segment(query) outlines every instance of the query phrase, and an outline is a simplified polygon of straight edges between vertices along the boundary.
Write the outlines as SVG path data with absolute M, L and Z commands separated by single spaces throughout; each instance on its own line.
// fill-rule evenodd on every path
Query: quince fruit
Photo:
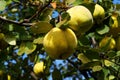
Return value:
M 102 23 L 101 22 L 101 20 L 102 22 L 105 17 L 105 11 L 103 7 L 101 5 L 97 4 L 96 3 L 95 8 L 93 13 L 93 17 L 97 23 L 98 24 Z
M 44 62 L 39 62 L 35 64 L 33 68 L 33 70 L 36 75 L 40 75 L 44 72 L 45 66 L 44 67 Z
M 67 10 L 67 12 L 68 12 L 70 16 L 70 20 L 68 21 L 68 25 L 69 25 L 71 29 L 73 29 L 76 33 L 77 34 L 85 33 L 86 32 L 92 27 L 93 23 L 93 18 L 91 12 L 85 7 L 81 5 L 79 6 L 75 6 Z
M 99 46 L 101 48 L 106 48 L 108 50 L 114 49 L 116 46 L 116 42 L 114 38 L 108 37 L 107 36 L 105 37 L 100 41 Z
M 56 27 L 52 29 L 45 35 L 43 42 L 43 45 L 47 54 L 52 58 L 55 59 L 65 59 L 69 57 L 75 50 L 75 49 L 77 46 L 77 39 L 75 34 L 72 30 L 68 28 L 64 29 L 64 30 L 57 27 Z

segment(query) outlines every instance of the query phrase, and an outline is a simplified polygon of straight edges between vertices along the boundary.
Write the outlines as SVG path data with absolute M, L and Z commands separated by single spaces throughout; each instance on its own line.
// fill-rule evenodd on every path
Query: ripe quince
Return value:
M 85 7 L 81 5 L 79 6 L 75 6 L 67 10 L 67 12 L 68 12 L 70 16 L 70 20 L 68 22 L 69 25 L 71 29 L 72 29 L 78 34 L 87 32 L 92 26 L 93 24 L 93 18 L 91 12 Z
M 75 33 L 69 28 L 64 29 L 64 30 L 57 27 L 56 27 L 52 29 L 45 35 L 43 42 L 43 45 L 46 52 L 51 58 L 56 59 L 65 59 L 69 57 L 75 50 L 75 49 L 77 46 L 77 39 Z
M 97 4 L 96 3 L 95 8 L 93 13 L 93 17 L 98 24 L 100 24 L 103 20 L 105 17 L 105 11 L 103 7 L 101 5 Z

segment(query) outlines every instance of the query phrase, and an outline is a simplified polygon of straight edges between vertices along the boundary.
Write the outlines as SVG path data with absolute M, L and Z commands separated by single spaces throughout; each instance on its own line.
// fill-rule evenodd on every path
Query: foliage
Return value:
M 120 47 L 119 41 L 120 35 L 119 37 L 120 27 L 120 11 L 119 4 L 116 5 L 112 3 L 112 0 L 1 0 L 0 3 L 0 80 L 36 80 L 40 79 L 44 80 L 48 80 L 52 77 L 53 80 L 64 80 L 68 78 L 72 78 L 72 80 L 85 80 L 83 79 L 90 80 L 119 80 L 120 78 L 120 51 L 119 47 Z M 64 15 L 65 12 L 70 8 L 77 5 L 82 5 L 89 9 L 93 14 L 95 4 L 99 4 L 100 5 L 104 8 L 105 12 L 105 18 L 99 23 L 94 20 L 94 23 L 91 29 L 84 33 L 77 36 L 78 44 L 76 50 L 75 48 L 75 53 L 74 53 L 68 58 L 64 60 L 51 59 L 46 53 L 43 46 L 43 39 L 47 32 L 51 30 L 53 27 L 60 26 L 68 27 L 66 24 L 69 19 L 67 19 L 69 15 Z M 104 47 L 99 47 L 99 44 L 102 39 L 107 36 L 111 38 L 115 38 L 117 46 L 113 49 L 107 49 L 107 47 L 109 47 L 110 40 L 108 40 L 108 41 Z M 33 68 L 36 63 L 42 61 L 43 61 L 45 66 L 46 66 L 44 73 L 40 76 L 35 75 Z M 54 11 L 58 11 L 58 16 L 54 17 Z

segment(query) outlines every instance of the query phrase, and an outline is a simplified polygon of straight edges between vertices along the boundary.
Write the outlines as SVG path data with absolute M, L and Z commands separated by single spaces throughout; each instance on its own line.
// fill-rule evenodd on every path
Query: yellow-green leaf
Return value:
M 81 53 L 79 54 L 78 55 L 78 59 L 81 60 L 82 63 L 87 63 L 91 61 L 82 53 Z
M 28 54 L 32 53 L 36 48 L 36 45 L 31 42 L 27 42 L 26 44 L 25 53 Z
M 2 33 L 0 33 L 0 40 L 4 39 L 4 34 Z
M 25 53 L 25 54 L 29 54 L 33 52 L 36 48 L 37 46 L 31 42 L 27 42 L 25 43 L 21 43 L 18 53 L 18 55 L 21 55 Z
M 34 39 L 33 43 L 38 44 L 43 44 L 43 41 L 44 37 L 40 37 L 36 39 Z
M 18 51 L 18 55 L 22 55 L 25 51 L 25 46 L 26 48 L 25 43 L 21 43 L 20 47 Z
M 93 73 L 94 72 L 102 70 L 102 67 L 99 65 L 95 66 L 93 66 L 92 69 Z
M 38 22 L 37 22 L 31 26 L 31 31 L 36 34 L 45 33 L 46 33 L 54 27 L 49 23 L 45 21 L 40 21 Z
M 5 9 L 6 5 L 6 1 L 0 1 L 0 11 L 3 11 Z
M 109 78 L 109 80 L 114 80 L 115 78 L 115 76 L 114 75 L 110 75 Z
M 110 61 L 105 59 L 104 62 L 105 66 L 107 66 L 108 67 L 113 65 L 114 64 Z
M 5 41 L 10 45 L 16 45 L 16 40 L 15 36 L 11 35 L 5 35 Z

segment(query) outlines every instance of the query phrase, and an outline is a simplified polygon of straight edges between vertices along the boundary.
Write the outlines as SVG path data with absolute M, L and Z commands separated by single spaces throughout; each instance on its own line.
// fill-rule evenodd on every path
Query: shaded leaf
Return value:
M 21 55 L 25 53 L 25 54 L 29 54 L 33 52 L 36 48 L 37 46 L 31 42 L 27 42 L 25 43 L 21 43 L 18 53 L 18 55 Z
M 83 0 L 77 0 L 73 3 L 74 7 L 75 5 L 79 5 L 79 4 L 83 3 Z
M 62 76 L 59 70 L 55 68 L 53 72 L 52 71 L 52 76 L 53 80 L 62 80 Z
M 49 23 L 45 21 L 40 21 L 38 22 L 37 22 L 30 27 L 32 32 L 36 34 L 45 33 L 46 33 L 54 27 Z
M 83 35 L 83 37 L 82 35 L 79 39 L 79 43 L 80 41 L 81 46 L 86 45 L 90 45 L 90 40 L 87 38 L 89 37 L 87 37 Z
M 75 2 L 77 0 L 66 0 L 66 3 L 69 5 Z
M 116 56 L 120 56 L 120 51 L 117 51 L 116 55 L 117 54 Z
M 11 35 L 5 35 L 5 41 L 10 45 L 16 45 L 16 40 L 15 36 Z
M 43 41 L 44 37 L 40 37 L 36 39 L 34 39 L 33 43 L 38 44 L 43 44 Z
M 0 3 L 0 11 L 6 10 L 5 9 L 6 5 L 6 1 L 1 0 Z
M 83 53 L 79 53 L 81 54 L 78 54 L 78 59 L 82 61 L 80 62 L 84 63 L 82 64 L 90 62 L 92 60 L 89 60 Z
M 84 6 L 88 9 L 89 9 L 92 14 L 93 14 L 95 7 L 95 3 L 88 3 L 90 2 L 86 3 L 87 2 L 80 4 Z M 91 0 L 87 0 L 89 1 Z
M 98 51 L 93 49 L 90 50 L 86 50 L 86 53 L 83 54 L 89 59 L 94 61 L 95 60 L 100 60 L 99 51 L 98 53 L 99 49 Z M 95 56 L 92 56 L 93 55 Z
M 97 66 L 102 64 L 101 63 L 100 61 L 91 61 L 93 62 L 89 62 L 85 64 L 83 64 L 80 66 L 80 70 L 88 69 L 92 69 L 93 66 Z
M 109 32 L 109 28 L 106 24 L 104 27 L 98 28 L 96 30 L 98 34 L 102 35 Z
M 0 33 L 0 40 L 4 39 L 4 37 L 5 37 L 3 33 Z
M 43 9 L 45 10 L 41 13 L 40 18 L 41 21 L 49 21 L 51 19 L 51 15 L 52 15 L 54 9 L 52 8 L 45 8 L 47 9 Z
M 26 46 L 25 45 L 24 43 L 21 43 L 19 50 L 17 54 L 20 55 L 22 55 L 25 51 Z
M 95 66 L 93 66 L 92 69 L 93 73 L 94 72 L 102 70 L 102 67 L 99 65 Z
M 67 21 L 68 22 L 70 20 L 70 16 L 67 12 L 63 12 L 61 16 L 62 17 L 62 21 L 61 21 L 55 25 L 57 26 L 55 27 L 60 27 L 62 29 L 66 29 L 64 28 L 68 27 Z
M 27 42 L 26 45 L 25 53 L 28 54 L 32 53 L 36 48 L 37 46 L 31 42 Z

